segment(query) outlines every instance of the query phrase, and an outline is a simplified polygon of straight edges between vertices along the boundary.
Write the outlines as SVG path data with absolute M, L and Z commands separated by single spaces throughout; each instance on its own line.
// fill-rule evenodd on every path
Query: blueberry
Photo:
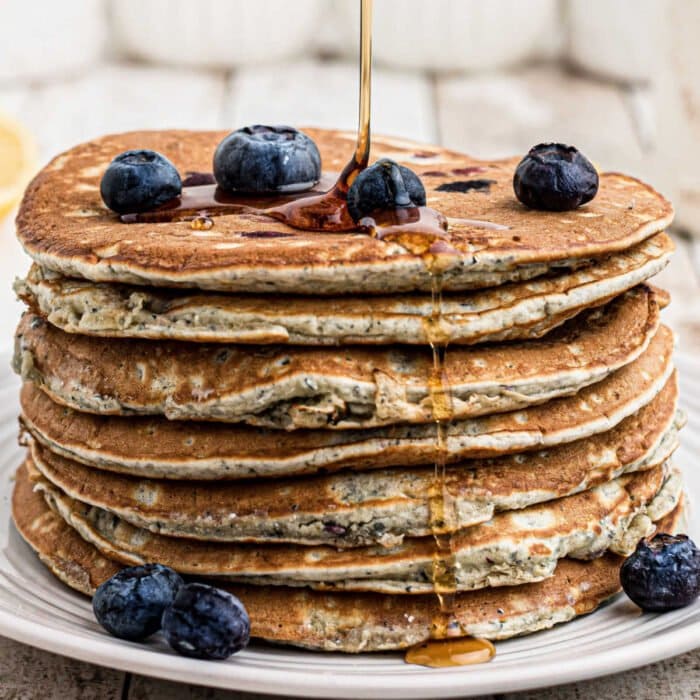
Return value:
M 161 154 L 150 150 L 130 150 L 120 154 L 109 165 L 102 178 L 100 188 L 102 199 L 111 210 L 121 214 L 136 213 L 151 210 L 179 195 L 182 189 L 180 177 L 174 165 Z
M 348 210 L 354 221 L 358 221 L 365 216 L 373 212 L 381 210 L 389 210 L 403 207 L 424 206 L 426 202 L 425 190 L 421 181 L 417 175 L 407 167 L 400 165 L 389 159 L 381 159 L 358 174 L 348 191 L 347 200 Z
M 572 210 L 592 199 L 597 193 L 599 181 L 598 174 L 591 162 L 581 153 L 575 147 L 557 143 L 548 143 L 534 146 L 517 166 L 514 176 L 513 185 L 516 196 L 525 205 L 533 209 L 556 211 Z
M 269 193 L 282 191 L 291 192 L 307 190 L 319 181 L 321 174 L 321 157 L 316 145 L 310 137 L 289 126 L 252 125 L 233 132 L 223 139 L 215 151 L 213 162 L 214 175 L 219 187 L 226 191 Z
M 173 601 L 183 581 L 175 571 L 159 564 L 148 564 L 124 569 L 99 586 L 93 598 L 93 609 L 98 622 L 111 634 L 118 637 L 135 641 L 144 639 L 160 629 L 163 612 Z
M 638 606 L 647 611 L 661 612 L 686 606 L 693 602 L 700 594 L 700 551 L 686 535 L 657 534 L 651 541 L 641 540 L 635 552 L 625 561 L 621 568 L 620 577 L 623 588 L 627 594 Z
M 248 644 L 250 636 L 250 622 L 247 612 L 242 604 L 237 598 L 225 591 L 204 584 L 194 583 L 183 586 L 179 591 L 172 605 L 163 612 L 162 625 L 163 632 L 171 647 L 180 654 L 196 658 L 222 660 L 239 651 Z

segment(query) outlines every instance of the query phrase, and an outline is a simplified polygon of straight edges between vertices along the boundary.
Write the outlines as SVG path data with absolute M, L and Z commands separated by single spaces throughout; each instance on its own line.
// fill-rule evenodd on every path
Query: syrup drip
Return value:
M 432 623 L 431 635 L 440 639 L 461 634 L 461 627 L 453 612 L 457 588 L 456 561 L 451 534 L 458 529 L 454 500 L 449 490 L 446 478 L 447 446 L 447 428 L 453 416 L 451 393 L 445 362 L 452 329 L 444 319 L 442 293 L 444 264 L 452 255 L 459 254 L 449 243 L 447 218 L 435 210 L 427 207 L 405 207 L 363 218 L 359 223 L 377 238 L 395 242 L 423 259 L 431 277 L 431 314 L 424 319 L 424 330 L 432 351 L 432 367 L 428 382 L 433 417 L 436 428 L 436 457 L 434 475 L 429 494 L 430 528 L 435 544 L 431 575 L 433 587 L 438 599 L 440 611 Z M 413 652 L 412 648 L 405 657 L 407 662 L 412 662 Z
M 429 382 L 433 418 L 436 428 L 436 457 L 433 478 L 429 494 L 430 529 L 435 543 L 431 575 L 433 587 L 440 607 L 433 617 L 431 625 L 431 639 L 408 649 L 405 655 L 405 662 L 437 668 L 489 662 L 496 653 L 493 643 L 466 635 L 455 612 L 457 589 L 457 559 L 453 543 L 453 534 L 459 529 L 455 500 L 450 490 L 446 472 L 448 428 L 454 415 L 449 377 L 446 370 L 447 350 L 452 330 L 443 313 L 443 283 L 444 265 L 455 252 L 444 240 L 447 223 L 443 216 L 439 221 L 442 235 L 435 233 L 432 242 L 422 228 L 423 250 L 412 251 L 422 256 L 431 275 L 431 315 L 424 320 L 424 327 L 432 352 L 432 365 Z M 407 247 L 408 243 L 399 236 L 399 242 Z M 407 242 L 415 245 L 417 239 L 413 238 Z M 416 235 L 410 229 L 407 236 Z M 401 235 L 392 230 L 391 235 Z
M 430 267 L 431 277 L 431 314 L 426 323 L 426 330 L 432 353 L 432 366 L 429 384 L 433 418 L 436 428 L 436 456 L 433 480 L 429 497 L 430 528 L 435 542 L 435 550 L 432 567 L 433 586 L 440 605 L 440 613 L 433 621 L 433 637 L 441 638 L 459 633 L 459 624 L 453 614 L 457 589 L 456 558 L 453 548 L 452 534 L 458 528 L 454 500 L 450 492 L 446 477 L 447 447 L 447 430 L 453 415 L 453 409 L 449 379 L 446 370 L 447 349 L 450 338 L 450 329 L 444 320 L 442 294 L 442 273 L 437 264 L 440 258 L 434 258 Z
M 496 653 L 494 645 L 490 641 L 468 637 L 457 639 L 432 640 L 415 646 L 409 649 L 406 654 L 406 662 L 436 668 L 484 663 L 490 661 Z
M 201 214 L 194 217 L 191 221 L 190 225 L 193 230 L 200 230 L 202 231 L 209 230 L 214 226 L 214 222 L 207 214 Z

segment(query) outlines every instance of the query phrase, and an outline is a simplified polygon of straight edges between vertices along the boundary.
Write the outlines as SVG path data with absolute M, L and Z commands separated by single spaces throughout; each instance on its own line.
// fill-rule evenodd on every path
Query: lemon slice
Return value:
M 21 125 L 5 115 L 0 114 L 0 219 L 4 218 L 14 207 L 21 197 L 24 189 L 35 170 L 37 160 L 35 143 L 28 131 Z

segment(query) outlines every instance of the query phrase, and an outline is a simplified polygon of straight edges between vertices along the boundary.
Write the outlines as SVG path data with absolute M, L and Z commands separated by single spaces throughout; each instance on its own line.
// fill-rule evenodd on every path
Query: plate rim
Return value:
M 173 681 L 239 691 L 297 697 L 322 698 L 417 698 L 435 697 L 435 691 L 445 698 L 467 697 L 489 693 L 503 693 L 553 686 L 605 676 L 645 665 L 686 652 L 698 647 L 700 636 L 700 621 L 663 634 L 654 645 L 645 640 L 618 647 L 616 654 L 610 654 L 608 650 L 585 656 L 586 665 L 563 665 L 559 662 L 528 665 L 514 674 L 495 675 L 488 666 L 429 670 L 432 695 L 427 696 L 423 685 L 412 683 L 402 686 L 395 681 L 402 675 L 398 670 L 371 676 L 371 688 L 365 676 L 338 672 L 309 671 L 302 668 L 290 670 L 268 669 L 269 676 L 261 684 L 259 668 L 242 666 L 236 669 L 235 658 L 229 663 L 190 659 L 107 637 L 90 640 L 89 648 L 80 638 L 0 609 L 0 633 L 15 640 L 54 653 L 109 668 Z M 302 681 L 313 673 L 316 679 L 311 687 Z M 466 675 L 469 679 L 469 687 L 460 686 Z M 416 681 L 418 675 L 412 674 L 404 678 Z M 115 647 L 121 652 L 114 656 Z M 357 657 L 361 664 L 362 654 Z

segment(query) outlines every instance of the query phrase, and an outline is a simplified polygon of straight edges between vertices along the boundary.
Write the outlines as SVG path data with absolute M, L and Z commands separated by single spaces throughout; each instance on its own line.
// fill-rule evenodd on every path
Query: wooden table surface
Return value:
M 251 122 L 286 123 L 354 128 L 356 111 L 354 86 L 357 72 L 353 64 L 322 64 L 305 61 L 288 65 L 246 69 L 233 74 L 109 64 L 97 67 L 92 73 L 66 82 L 0 89 L 0 109 L 18 116 L 36 135 L 43 160 L 80 141 L 106 132 L 146 128 L 227 128 Z M 161 681 L 78 662 L 0 637 L 0 700 L 12 699 L 197 700 L 206 698 L 228 700 L 262 697 Z M 460 142 L 460 121 L 452 117 L 450 79 L 435 84 L 431 76 L 375 70 L 373 119 L 376 131 L 451 145 Z M 501 695 L 497 698 L 557 700 L 612 698 L 619 700 L 700 699 L 700 648 L 693 652 L 636 670 L 592 681 L 518 694 Z M 672 263 L 655 281 L 671 291 L 674 302 L 663 314 L 679 335 L 679 346 L 686 351 L 700 351 L 700 241 L 676 234 L 677 251 Z M 5 331 L 0 341 L 0 351 L 9 351 L 13 326 L 21 310 L 10 289 L 12 279 L 26 270 L 28 264 L 12 236 L 10 221 L 0 229 L 0 322 Z

